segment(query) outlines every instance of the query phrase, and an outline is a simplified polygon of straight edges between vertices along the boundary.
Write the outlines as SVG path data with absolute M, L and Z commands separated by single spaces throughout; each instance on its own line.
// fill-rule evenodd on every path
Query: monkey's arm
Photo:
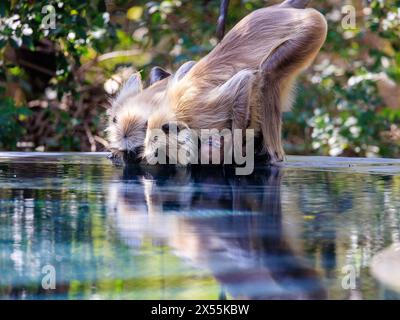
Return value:
M 220 88 L 226 95 L 225 101 L 229 101 L 229 104 L 231 108 L 232 122 L 232 130 L 241 129 L 243 130 L 247 128 L 250 116 L 250 104 L 251 94 L 253 83 L 255 76 L 253 72 L 248 70 L 242 70 L 234 76 L 226 83 Z
M 247 102 L 249 101 L 249 97 L 243 97 L 243 100 L 246 100 L 246 102 L 239 103 L 234 105 L 232 112 L 232 128 L 233 130 L 238 129 L 245 130 L 248 126 L 248 124 L 250 116 L 250 107 L 248 103 Z
M 319 51 L 326 38 L 327 28 L 326 22 L 322 15 L 316 11 L 307 9 L 302 12 L 301 16 L 297 22 L 298 25 L 290 39 L 285 41 L 272 51 L 264 60 L 261 64 L 260 69 L 262 77 L 262 84 L 260 90 L 260 97 L 261 105 L 259 109 L 260 115 L 260 123 L 263 139 L 263 148 L 262 153 L 268 155 L 269 159 L 272 163 L 284 160 L 284 153 L 281 140 L 281 123 L 283 108 L 290 99 L 291 91 L 295 77 L 304 69 L 309 66 Z M 282 19 L 285 19 L 285 9 L 282 9 Z

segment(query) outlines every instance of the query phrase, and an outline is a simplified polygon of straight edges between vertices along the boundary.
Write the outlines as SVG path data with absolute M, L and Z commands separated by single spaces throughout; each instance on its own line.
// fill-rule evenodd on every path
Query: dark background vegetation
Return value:
M 105 116 L 108 100 L 130 73 L 139 69 L 146 80 L 150 68 L 156 64 L 173 71 L 184 61 L 201 58 L 217 44 L 215 33 L 219 1 L 207 0 L 126 1 L 122 0 L 62 1 L 4 1 L 0 2 L 0 150 L 76 151 L 104 151 L 107 147 L 104 130 Z M 294 109 L 285 115 L 284 123 L 285 149 L 292 154 L 304 154 L 400 157 L 400 0 L 364 1 L 313 0 L 313 6 L 326 15 L 329 25 L 328 39 L 312 67 L 298 80 L 298 96 Z M 251 11 L 281 1 L 231 0 L 228 21 L 228 29 Z M 46 30 L 40 27 L 43 18 L 42 7 L 50 4 L 56 8 L 56 29 Z M 342 27 L 343 5 L 351 3 L 356 9 L 356 25 L 350 29 Z

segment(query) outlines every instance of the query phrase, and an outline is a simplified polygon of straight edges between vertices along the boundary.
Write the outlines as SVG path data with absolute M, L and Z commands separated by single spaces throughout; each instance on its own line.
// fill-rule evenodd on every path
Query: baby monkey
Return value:
M 147 122 L 150 115 L 162 108 L 163 103 L 171 74 L 159 67 L 153 67 L 150 73 L 149 80 L 149 86 L 144 90 L 140 73 L 133 74 L 122 87 L 116 97 L 111 103 L 111 108 L 107 111 L 108 121 L 108 125 L 106 129 L 109 146 L 111 153 L 109 157 L 115 164 L 126 163 L 137 163 L 141 161 L 143 157 L 144 141 L 147 128 Z M 181 77 L 194 63 L 195 62 L 188 62 L 180 68 Z

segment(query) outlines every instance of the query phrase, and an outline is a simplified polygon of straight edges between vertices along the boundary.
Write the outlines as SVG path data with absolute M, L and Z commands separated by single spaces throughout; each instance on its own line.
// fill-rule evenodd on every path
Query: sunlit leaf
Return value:
M 143 12 L 143 8 L 139 6 L 134 6 L 130 8 L 129 8 L 127 12 L 127 18 L 130 20 L 139 21 L 142 16 Z

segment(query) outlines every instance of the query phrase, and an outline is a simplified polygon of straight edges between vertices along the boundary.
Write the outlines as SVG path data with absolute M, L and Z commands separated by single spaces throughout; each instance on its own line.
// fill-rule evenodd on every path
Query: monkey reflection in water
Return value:
M 158 167 L 149 167 L 147 172 L 140 169 L 127 167 L 121 180 L 110 186 L 109 195 L 109 211 L 115 222 L 119 237 L 129 245 L 134 247 L 140 245 L 142 239 L 150 237 L 154 242 L 170 246 L 176 254 L 192 265 L 208 270 L 219 282 L 226 292 L 236 299 L 326 299 L 326 293 L 317 272 L 296 253 L 285 236 L 282 220 L 280 187 L 282 173 L 279 168 L 256 170 L 251 176 L 238 177 L 214 168 L 206 167 L 189 169 L 164 167 L 157 173 Z

